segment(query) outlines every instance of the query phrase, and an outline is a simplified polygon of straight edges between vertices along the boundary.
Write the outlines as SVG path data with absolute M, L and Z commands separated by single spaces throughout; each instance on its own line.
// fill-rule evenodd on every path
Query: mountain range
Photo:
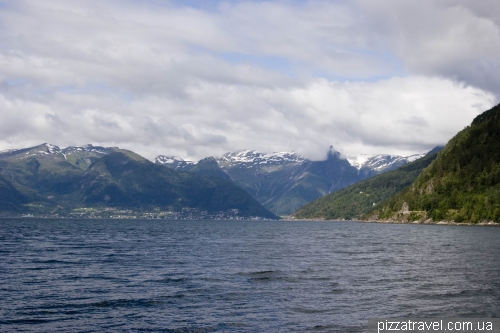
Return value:
M 389 171 L 416 159 L 424 155 L 414 155 L 406 157 L 390 155 L 365 155 L 361 158 L 364 162 L 356 164 L 345 158 L 331 147 L 325 161 L 311 161 L 292 152 L 262 153 L 254 150 L 244 150 L 227 153 L 219 158 L 212 158 L 212 175 L 227 176 L 236 184 L 242 187 L 269 210 L 278 215 L 287 215 L 304 205 L 326 194 L 331 193 L 364 179 L 383 172 Z M 205 167 L 197 167 L 201 163 L 207 163 L 203 160 L 197 163 L 190 161 L 186 161 L 178 157 L 161 155 L 155 158 L 154 162 L 177 170 L 190 171 L 203 170 Z M 215 163 L 221 171 L 216 171 Z
M 277 215 L 287 215 L 302 206 L 326 194 L 331 193 L 379 173 L 386 172 L 416 158 L 416 155 L 405 157 L 389 155 L 364 156 L 355 160 L 363 163 L 351 163 L 338 152 L 330 148 L 325 161 L 311 161 L 292 152 L 262 153 L 252 150 L 245 150 L 223 154 L 221 158 L 208 157 L 196 162 L 186 161 L 179 157 L 159 155 L 152 163 L 132 152 L 115 147 L 86 146 L 61 148 L 50 143 L 33 147 L 0 152 L 0 187 L 3 191 L 0 203 L 0 210 L 8 212 L 35 212 L 47 214 L 67 214 L 83 207 L 91 207 L 108 210 L 112 207 L 122 209 L 130 208 L 135 211 L 181 211 L 186 208 L 209 212 L 235 210 L 243 217 L 256 216 L 275 219 Z
M 368 172 L 373 171 L 380 173 L 388 171 L 393 170 L 408 163 L 412 162 L 425 156 L 425 154 L 416 154 L 408 156 L 390 155 L 384 154 L 372 155 L 368 155 L 365 154 L 361 155 L 347 158 L 350 164 L 355 167 L 362 172 L 363 170 L 367 170 Z
M 60 148 L 49 143 L 30 148 L 4 151 L 0 153 L 0 188 L 3 192 L 0 196 L 0 208 L 3 215 L 10 215 L 16 213 L 35 213 L 39 215 L 64 216 L 71 214 L 79 214 L 89 208 L 95 209 L 88 213 L 94 216 L 105 216 L 118 211 L 122 214 L 143 213 L 162 215 L 189 210 L 191 217 L 209 216 L 254 217 L 276 219 L 275 215 L 267 210 L 246 192 L 231 181 L 220 178 L 200 175 L 190 172 L 177 171 L 154 163 L 128 150 L 92 146 Z

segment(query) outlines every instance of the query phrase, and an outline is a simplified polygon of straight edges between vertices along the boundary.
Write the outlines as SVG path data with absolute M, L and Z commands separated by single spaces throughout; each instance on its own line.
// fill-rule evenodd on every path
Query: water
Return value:
M 300 222 L 105 220 L 51 220 L 20 219 L 0 221 L 0 331 L 41 332 L 364 332 L 369 317 L 498 317 L 500 309 L 500 228 L 451 226 L 366 224 L 350 222 Z

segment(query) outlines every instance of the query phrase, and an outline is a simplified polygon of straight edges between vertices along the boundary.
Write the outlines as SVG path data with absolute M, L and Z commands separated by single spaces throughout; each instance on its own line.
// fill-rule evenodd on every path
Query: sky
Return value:
M 90 144 L 130 149 L 149 159 L 159 155 L 175 155 L 191 161 L 244 149 L 254 149 L 262 152 L 293 151 L 313 160 L 324 159 L 330 145 L 346 156 L 383 153 L 406 155 L 425 152 L 437 145 L 443 145 L 477 116 L 500 102 L 500 2 L 496 0 L 340 0 L 318 1 L 114 0 L 0 0 L 0 150 L 27 147 L 47 142 L 61 147 Z

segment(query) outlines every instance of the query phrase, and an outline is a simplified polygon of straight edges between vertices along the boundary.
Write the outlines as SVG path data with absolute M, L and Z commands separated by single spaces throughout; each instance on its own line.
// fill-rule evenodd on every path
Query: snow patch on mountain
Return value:
M 46 143 L 42 146 L 45 146 L 47 150 L 47 153 L 53 154 L 55 153 L 59 153 L 61 150 L 58 146 Z
M 191 161 L 187 161 L 179 157 L 175 156 L 172 156 L 160 155 L 155 158 L 153 162 L 156 164 L 166 165 L 172 168 L 177 169 L 181 169 L 186 168 L 186 167 L 195 165 L 196 163 Z
M 42 150 L 37 151 L 40 153 L 47 154 L 57 154 L 61 153 L 64 155 L 70 155 L 76 153 L 86 152 L 91 153 L 108 154 L 111 150 L 108 148 L 98 146 L 94 146 L 91 144 L 87 144 L 83 146 L 70 146 L 63 148 L 61 148 L 55 145 L 47 143 L 45 143 L 39 146 Z
M 30 151 L 25 154 L 32 156 L 32 155 L 41 154 L 46 154 L 48 155 L 53 154 L 57 154 L 61 152 L 61 150 L 58 146 L 47 143 L 45 143 L 41 145 L 33 148 L 39 148 L 39 150 L 37 151 L 32 151 L 30 155 Z
M 383 154 L 372 155 L 362 154 L 364 155 L 346 157 L 351 165 L 355 167 L 359 170 L 366 168 L 381 172 L 385 170 L 396 168 L 403 165 L 414 161 L 426 155 L 424 154 L 416 154 L 408 156 L 404 156 Z
M 61 148 L 55 145 L 46 143 L 40 145 L 28 148 L 5 150 L 0 152 L 0 158 L 8 158 L 12 157 L 18 159 L 23 159 L 31 157 L 45 157 L 62 158 L 67 159 L 67 156 L 78 154 L 89 155 L 101 154 L 106 155 L 119 148 L 109 148 L 97 146 L 90 144 L 81 147 L 79 146 L 70 146 L 65 148 Z
M 416 160 L 425 156 L 427 155 L 425 154 L 413 154 L 415 155 L 411 155 L 407 157 L 408 164 L 409 163 L 414 162 Z
M 291 163 L 302 163 L 305 159 L 293 152 L 284 152 L 262 153 L 255 150 L 240 150 L 242 151 L 231 152 L 224 154 L 218 161 L 221 167 L 224 165 L 231 166 L 237 164 L 242 164 L 248 167 L 256 165 L 279 165 Z
M 71 146 L 64 148 L 61 150 L 64 154 L 68 154 L 80 152 L 92 152 L 100 154 L 105 154 L 109 153 L 109 148 L 107 148 L 99 146 L 94 146 L 91 144 L 86 144 L 88 145 L 80 146 Z
M 358 170 L 361 169 L 364 164 L 371 158 L 375 156 L 376 155 L 372 155 L 362 154 L 363 155 L 353 156 L 347 156 L 346 158 L 351 165 L 352 166 L 357 168 Z
M 16 152 L 17 151 L 22 150 L 20 149 L 8 149 L 0 151 L 0 155 L 7 154 L 11 154 Z

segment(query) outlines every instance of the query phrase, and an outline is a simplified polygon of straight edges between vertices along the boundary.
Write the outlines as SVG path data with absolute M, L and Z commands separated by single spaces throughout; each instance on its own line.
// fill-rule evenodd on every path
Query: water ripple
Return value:
M 500 236 L 500 228 L 371 224 L 340 222 L 173 221 L 12 220 L 2 219 L 0 241 L 0 331 L 49 332 L 304 332 L 364 332 L 369 317 L 496 317 L 500 312 Z

